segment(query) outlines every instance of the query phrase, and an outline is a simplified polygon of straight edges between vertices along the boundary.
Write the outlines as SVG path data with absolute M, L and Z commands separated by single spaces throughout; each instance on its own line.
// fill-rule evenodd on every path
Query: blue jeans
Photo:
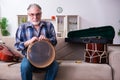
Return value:
M 45 70 L 46 71 L 45 80 L 55 80 L 56 74 L 57 76 L 58 68 L 58 63 L 56 61 L 52 61 L 54 62 L 49 66 L 45 68 L 37 68 L 32 65 L 26 57 L 24 57 L 21 63 L 21 74 L 22 80 L 32 80 L 32 72 L 34 71 L 38 71 L 36 72 Z

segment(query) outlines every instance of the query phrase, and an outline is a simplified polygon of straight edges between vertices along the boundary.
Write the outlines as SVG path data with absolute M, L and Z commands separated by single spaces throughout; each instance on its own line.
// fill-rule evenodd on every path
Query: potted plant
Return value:
M 7 29 L 8 26 L 8 22 L 7 18 L 4 17 L 0 19 L 0 28 L 2 36 L 6 36 L 10 35 L 10 34 Z

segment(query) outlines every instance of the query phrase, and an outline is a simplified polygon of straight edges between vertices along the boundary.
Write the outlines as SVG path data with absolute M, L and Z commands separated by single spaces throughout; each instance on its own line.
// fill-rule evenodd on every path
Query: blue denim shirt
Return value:
M 27 51 L 27 47 L 25 47 L 24 42 L 30 39 L 34 36 L 36 36 L 35 34 L 35 30 L 32 23 L 28 22 L 21 24 L 18 28 L 16 32 L 16 41 L 14 47 L 15 45 L 15 47 L 18 51 L 22 51 L 22 54 L 25 55 Z M 57 43 L 56 35 L 53 24 L 49 22 L 41 21 L 39 25 L 40 26 L 39 30 L 40 29 L 38 34 L 37 37 L 39 37 L 41 34 L 45 36 L 49 39 L 53 46 L 54 44 L 54 47 Z

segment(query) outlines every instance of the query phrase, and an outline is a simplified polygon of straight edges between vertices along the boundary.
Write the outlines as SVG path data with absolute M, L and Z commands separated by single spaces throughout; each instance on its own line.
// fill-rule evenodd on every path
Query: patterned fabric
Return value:
M 39 25 L 40 27 L 38 33 L 33 26 L 33 24 L 29 22 L 24 23 L 19 26 L 16 33 L 16 39 L 15 48 L 20 51 L 22 51 L 22 54 L 25 55 L 27 50 L 28 49 L 24 46 L 24 42 L 30 39 L 34 36 L 35 36 L 39 37 L 41 34 L 45 36 L 49 39 L 53 46 L 54 45 L 55 46 L 57 44 L 56 35 L 53 24 L 49 22 L 41 21 Z

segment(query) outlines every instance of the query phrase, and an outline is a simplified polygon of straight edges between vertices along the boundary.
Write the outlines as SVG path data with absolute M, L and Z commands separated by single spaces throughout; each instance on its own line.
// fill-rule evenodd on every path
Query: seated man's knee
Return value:
M 21 63 L 21 70 L 25 71 L 26 70 L 30 70 L 31 66 L 31 65 L 27 58 L 23 58 L 22 62 Z

